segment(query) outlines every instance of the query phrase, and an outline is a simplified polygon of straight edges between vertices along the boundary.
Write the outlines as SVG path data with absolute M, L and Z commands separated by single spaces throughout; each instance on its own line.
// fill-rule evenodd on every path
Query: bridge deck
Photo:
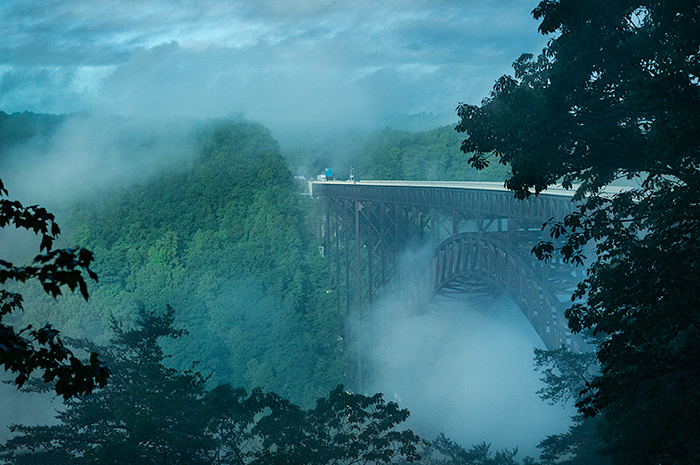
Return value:
M 392 187 L 413 187 L 436 188 L 465 189 L 473 190 L 506 192 L 512 194 L 512 192 L 504 187 L 504 183 L 500 182 L 449 181 L 419 181 L 397 180 L 373 180 L 351 181 L 337 181 L 310 181 L 311 192 L 314 196 L 314 188 L 318 188 L 323 185 L 348 186 L 369 186 Z M 560 186 L 552 186 L 539 195 L 545 196 L 554 195 L 556 196 L 573 197 L 575 190 L 569 189 L 565 189 Z

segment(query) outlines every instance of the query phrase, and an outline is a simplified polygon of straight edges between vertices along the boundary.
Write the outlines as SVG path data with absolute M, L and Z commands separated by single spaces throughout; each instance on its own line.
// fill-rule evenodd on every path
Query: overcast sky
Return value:
M 490 90 L 496 78 L 511 71 L 511 64 L 523 52 L 538 53 L 548 39 L 537 33 L 537 22 L 530 15 L 538 0 L 81 0 L 3 0 L 0 5 L 3 39 L 0 43 L 0 110 L 63 113 L 84 110 L 124 115 L 216 117 L 240 112 L 249 119 L 275 124 L 297 122 L 346 124 L 356 122 L 380 123 L 387 115 L 427 113 L 453 115 L 458 102 L 478 103 Z

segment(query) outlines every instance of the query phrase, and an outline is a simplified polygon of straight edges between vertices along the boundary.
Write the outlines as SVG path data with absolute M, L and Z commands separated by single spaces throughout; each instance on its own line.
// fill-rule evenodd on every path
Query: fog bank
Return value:
M 169 169 L 186 167 L 196 148 L 195 131 L 198 126 L 193 120 L 175 119 L 163 120 L 131 117 L 127 118 L 111 116 L 74 116 L 68 118 L 50 134 L 33 138 L 10 148 L 2 159 L 2 179 L 12 199 L 19 199 L 24 205 L 39 204 L 50 209 L 56 209 L 83 197 L 105 195 L 115 188 L 129 188 L 153 175 L 159 174 Z
M 565 432 L 574 410 L 546 404 L 535 394 L 543 385 L 533 367 L 533 347 L 544 348 L 543 343 L 519 309 L 507 297 L 484 294 L 460 294 L 442 292 L 426 308 L 414 309 L 399 297 L 388 298 L 374 308 L 372 317 L 373 339 L 372 364 L 376 374 L 369 390 L 383 392 L 387 400 L 394 400 L 412 413 L 407 425 L 426 439 L 433 439 L 441 432 L 466 448 L 483 441 L 492 443 L 494 448 L 519 447 L 521 458 L 526 455 L 536 457 L 540 454 L 534 446 L 547 435 Z

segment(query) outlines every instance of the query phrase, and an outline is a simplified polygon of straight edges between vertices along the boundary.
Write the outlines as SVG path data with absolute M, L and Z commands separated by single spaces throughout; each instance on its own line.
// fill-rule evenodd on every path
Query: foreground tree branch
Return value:
M 87 394 L 97 387 L 105 385 L 110 374 L 109 370 L 99 359 L 96 353 L 90 354 L 88 361 L 81 361 L 63 343 L 58 332 L 49 323 L 40 328 L 28 326 L 19 330 L 1 320 L 12 313 L 23 310 L 23 300 L 21 294 L 0 288 L 0 366 L 13 373 L 15 385 L 21 388 L 34 372 L 41 372 L 43 381 L 55 383 L 55 392 L 66 399 L 78 395 Z M 82 248 L 68 249 L 52 249 L 54 242 L 61 230 L 54 220 L 54 216 L 43 208 L 36 206 L 24 207 L 20 202 L 7 200 L 8 193 L 0 179 L 0 228 L 13 227 L 33 232 L 41 237 L 40 252 L 29 266 L 17 266 L 0 258 L 0 285 L 13 282 L 39 281 L 46 293 L 54 297 L 62 294 L 62 287 L 67 286 L 70 291 L 78 290 L 86 301 L 89 296 L 84 274 L 96 281 L 98 276 L 90 269 L 93 258 L 92 252 Z
M 572 331 L 590 331 L 596 338 L 600 373 L 588 382 L 576 406 L 585 417 L 598 417 L 607 452 L 619 463 L 694 463 L 700 461 L 700 433 L 695 423 L 700 413 L 700 307 L 700 274 L 700 64 L 700 3 L 677 0 L 616 1 L 543 0 L 533 12 L 543 34 L 556 34 L 538 58 L 525 53 L 514 64 L 515 75 L 501 78 L 480 105 L 460 104 L 457 109 L 460 122 L 456 129 L 467 134 L 461 149 L 475 153 L 470 162 L 479 169 L 492 158 L 511 167 L 512 176 L 505 183 L 519 199 L 537 194 L 556 182 L 575 189 L 580 208 L 566 219 L 552 219 L 552 231 L 562 239 L 560 248 L 544 241 L 534 248 L 539 258 L 548 259 L 558 252 L 566 260 L 582 263 L 586 246 L 594 249 L 593 261 L 573 298 L 581 299 L 566 312 Z M 604 192 L 614 181 L 629 181 L 627 189 L 613 195 Z

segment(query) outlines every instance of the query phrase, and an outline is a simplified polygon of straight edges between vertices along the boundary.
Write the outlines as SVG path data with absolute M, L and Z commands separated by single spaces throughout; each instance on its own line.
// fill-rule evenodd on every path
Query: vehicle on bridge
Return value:
M 333 170 L 332 168 L 326 168 L 324 172 L 324 174 L 321 174 L 317 175 L 317 180 L 322 182 L 329 181 L 334 181 Z

